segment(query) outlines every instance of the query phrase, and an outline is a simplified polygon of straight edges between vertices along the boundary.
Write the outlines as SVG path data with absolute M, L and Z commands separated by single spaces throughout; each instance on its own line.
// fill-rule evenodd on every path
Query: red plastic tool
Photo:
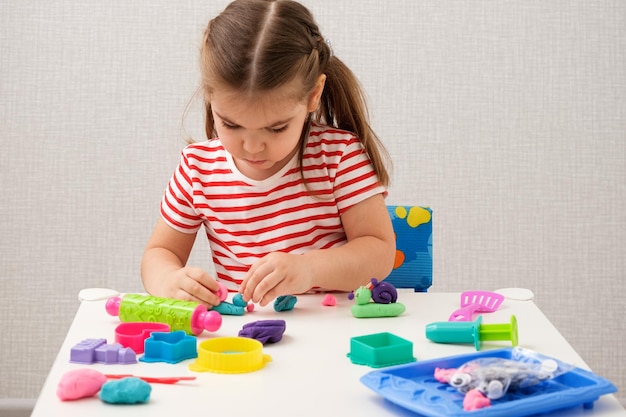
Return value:
M 105 374 L 105 377 L 109 379 L 120 379 L 124 378 L 133 377 L 138 378 L 146 382 L 151 383 L 173 384 L 182 381 L 194 380 L 197 378 L 194 376 L 170 377 L 151 377 L 137 376 L 129 374 Z

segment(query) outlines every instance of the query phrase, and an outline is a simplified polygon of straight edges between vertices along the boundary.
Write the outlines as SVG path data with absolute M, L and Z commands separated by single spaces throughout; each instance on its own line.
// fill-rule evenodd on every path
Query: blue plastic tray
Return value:
M 424 416 L 470 416 L 474 417 L 491 416 L 527 416 L 581 405 L 585 408 L 592 408 L 594 402 L 602 395 L 616 392 L 617 388 L 610 382 L 589 371 L 579 368 L 575 368 L 557 377 L 534 386 L 514 392 L 509 392 L 501 399 L 493 400 L 491 406 L 473 411 L 463 411 L 464 395 L 449 385 L 437 381 L 434 377 L 435 368 L 457 368 L 471 360 L 487 357 L 494 357 L 520 361 L 519 355 L 528 352 L 545 359 L 557 359 L 519 348 L 507 348 L 441 358 L 381 369 L 368 373 L 361 378 L 362 383 L 386 399 L 400 406 Z

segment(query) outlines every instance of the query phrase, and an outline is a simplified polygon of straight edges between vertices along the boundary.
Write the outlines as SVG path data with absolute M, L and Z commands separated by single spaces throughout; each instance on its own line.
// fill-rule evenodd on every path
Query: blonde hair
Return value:
M 223 12 L 208 23 L 201 48 L 201 84 L 205 105 L 205 128 L 208 139 L 216 136 L 215 125 L 211 108 L 210 97 L 215 88 L 226 88 L 251 96 L 286 85 L 292 81 L 297 80 L 302 89 L 294 93 L 296 100 L 304 99 L 313 88 L 320 75 L 325 74 L 326 80 L 319 107 L 311 116 L 312 120 L 354 133 L 360 140 L 382 185 L 388 186 L 389 174 L 386 167 L 390 162 L 389 156 L 381 141 L 370 126 L 366 99 L 359 81 L 349 68 L 333 54 L 331 49 L 320 33 L 318 26 L 309 10 L 298 2 L 289 0 L 234 0 Z M 299 153 L 301 165 L 310 123 L 305 123 Z

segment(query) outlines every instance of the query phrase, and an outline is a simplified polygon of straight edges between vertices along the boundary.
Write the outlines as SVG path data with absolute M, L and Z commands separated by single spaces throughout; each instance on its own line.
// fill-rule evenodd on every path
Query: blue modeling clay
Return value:
M 243 307 L 244 308 L 246 307 L 248 303 L 247 302 L 243 300 L 243 298 L 242 294 L 238 293 L 233 296 L 232 303 L 237 306 Z
M 100 393 L 100 397 L 103 402 L 114 404 L 133 404 L 144 403 L 149 400 L 151 392 L 151 388 L 150 384 L 138 378 L 133 377 L 129 377 L 118 380 L 106 382 L 102 387 Z
M 293 309 L 297 301 L 296 297 L 292 295 L 284 295 L 276 298 L 274 305 L 274 310 L 277 312 L 294 310 Z
M 238 293 L 232 297 L 232 303 L 226 301 L 222 301 L 219 305 L 213 307 L 212 310 L 216 311 L 223 315 L 243 315 L 247 309 L 248 303 L 243 300 L 242 294 Z
M 245 307 L 240 306 L 224 301 L 223 301 L 218 305 L 213 307 L 211 311 L 215 311 L 223 315 L 243 315 L 245 311 Z

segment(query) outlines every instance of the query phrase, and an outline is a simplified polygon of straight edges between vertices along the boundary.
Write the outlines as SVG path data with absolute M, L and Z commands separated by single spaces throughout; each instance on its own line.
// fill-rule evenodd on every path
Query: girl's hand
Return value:
M 171 227 L 160 217 L 157 223 L 143 255 L 141 268 L 144 287 L 148 293 L 155 296 L 192 301 L 204 304 L 208 309 L 220 303 L 219 295 L 220 286 L 209 274 L 202 269 L 197 267 L 185 266 L 197 235 L 179 232 Z
M 252 265 L 240 287 L 240 291 L 245 301 L 250 301 L 265 306 L 277 297 L 283 295 L 301 294 L 311 289 L 313 280 L 309 263 L 309 259 L 301 255 L 289 254 L 278 252 L 268 254 Z
M 172 284 L 167 288 L 168 298 L 170 298 L 193 301 L 203 304 L 209 308 L 217 305 L 221 302 L 218 295 L 220 288 L 217 282 L 205 271 L 197 267 L 188 266 L 175 270 L 172 275 L 168 280 Z

